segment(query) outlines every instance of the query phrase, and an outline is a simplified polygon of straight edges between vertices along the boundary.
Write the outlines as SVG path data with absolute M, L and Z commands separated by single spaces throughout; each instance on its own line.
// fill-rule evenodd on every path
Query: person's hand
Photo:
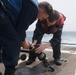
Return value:
M 35 53 L 41 54 L 40 53 L 44 50 L 45 50 L 46 47 L 45 44 L 42 44 L 37 48 Z
M 43 44 L 42 44 L 36 49 L 36 53 L 40 54 L 41 52 L 50 46 L 52 45 L 48 42 L 49 43 Z
M 36 45 L 37 41 L 38 40 L 34 40 L 32 44 L 31 43 L 32 46 Z
M 22 45 L 23 49 L 29 49 L 30 43 L 29 42 L 25 40 L 26 41 L 22 41 Z

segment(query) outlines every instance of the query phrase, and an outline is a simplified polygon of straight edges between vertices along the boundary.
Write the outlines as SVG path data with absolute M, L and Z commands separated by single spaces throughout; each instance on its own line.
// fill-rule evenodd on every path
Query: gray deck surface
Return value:
M 17 75 L 76 75 L 76 46 L 75 48 L 73 47 L 62 47 L 62 58 L 68 59 L 68 62 L 65 62 L 61 65 L 63 66 L 58 66 L 54 64 L 53 66 L 51 63 L 51 66 L 56 70 L 53 72 L 46 71 L 45 72 L 46 68 L 43 63 L 42 61 L 41 63 L 40 59 L 39 61 L 37 57 L 36 61 L 32 64 L 27 66 L 26 63 L 27 58 L 25 61 L 23 61 L 19 60 L 18 67 L 18 68 L 15 73 Z M 44 51 L 47 55 L 48 60 L 51 61 L 53 60 L 52 54 L 52 50 L 50 48 L 48 49 L 47 49 Z M 4 67 L 2 63 L 0 63 L 0 72 L 1 70 L 3 74 L 4 72 Z M 28 57 L 28 54 L 27 55 Z

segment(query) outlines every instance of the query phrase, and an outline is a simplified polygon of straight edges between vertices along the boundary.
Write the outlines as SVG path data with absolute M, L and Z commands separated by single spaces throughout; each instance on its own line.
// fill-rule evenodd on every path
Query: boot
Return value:
M 31 50 L 29 54 L 29 58 L 26 62 L 26 65 L 28 65 L 32 64 L 35 60 L 37 56 L 37 54 L 32 51 Z
M 0 63 L 2 63 L 2 57 L 0 57 Z
M 31 65 L 34 61 L 35 63 L 35 59 L 30 58 L 30 60 L 29 58 L 26 62 L 26 65 Z
M 55 59 L 54 61 L 56 65 L 61 66 L 62 64 L 60 57 L 59 59 Z
M 8 68 L 8 70 L 6 69 L 4 73 L 4 75 L 15 75 L 15 69 L 13 69 L 9 70 Z
M 2 75 L 2 72 L 0 72 L 0 75 Z

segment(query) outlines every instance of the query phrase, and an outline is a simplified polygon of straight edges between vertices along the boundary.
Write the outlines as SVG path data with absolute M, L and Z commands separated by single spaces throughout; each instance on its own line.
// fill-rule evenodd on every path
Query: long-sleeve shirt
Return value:
M 57 43 L 61 41 L 62 30 L 64 23 L 64 22 L 66 18 L 62 13 L 61 19 L 56 23 L 56 24 L 52 26 L 48 26 L 45 20 L 45 22 L 41 22 L 39 19 L 38 21 L 36 25 L 36 26 L 33 37 L 33 41 L 36 40 L 37 40 L 37 43 L 40 44 L 44 34 L 47 33 L 45 34 L 53 34 L 52 40 L 51 38 L 49 41 L 50 42 L 52 46 L 56 45 Z M 51 35 L 49 35 L 49 36 L 50 36 Z
M 22 6 L 22 0 L 5 0 L 8 1 L 13 7 L 14 8 L 16 9 L 18 13 L 20 13 Z M 30 0 L 34 5 L 38 7 L 38 0 Z
M 17 21 L 18 16 L 22 8 L 22 0 L 0 0 L 3 1 L 3 2 L 6 8 L 3 9 L 6 10 L 7 13 L 10 17 L 12 21 L 12 22 L 15 25 Z M 38 1 L 37 0 L 28 0 L 31 1 L 35 6 L 38 7 Z M 26 3 L 27 3 L 27 0 L 26 0 Z M 12 11 L 12 9 L 14 10 Z M 8 8 L 7 7 L 8 6 Z M 9 6 L 11 6 L 9 7 Z M 10 7 L 12 7 L 10 8 Z M 11 9 L 11 8 L 13 8 Z M 6 5 L 5 4 L 6 4 Z M 9 5 L 9 6 L 8 5 Z M 9 9 L 8 9 L 9 8 Z
M 14 9 L 19 13 L 20 13 L 22 6 L 22 0 L 4 0 L 5 1 L 10 4 L 11 4 Z M 37 7 L 38 7 L 38 0 L 29 0 Z M 2 0 L 0 0 L 1 2 Z

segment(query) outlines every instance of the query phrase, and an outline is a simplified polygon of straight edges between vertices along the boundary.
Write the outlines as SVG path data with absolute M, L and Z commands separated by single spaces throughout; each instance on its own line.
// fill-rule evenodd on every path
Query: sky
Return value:
M 76 0 L 38 0 L 38 2 L 46 1 L 50 3 L 53 7 L 55 9 L 62 13 L 66 16 L 66 21 L 64 23 L 63 31 L 76 31 L 76 7 L 75 9 L 76 5 Z M 28 31 L 33 31 L 35 28 L 36 20 L 28 29 Z

